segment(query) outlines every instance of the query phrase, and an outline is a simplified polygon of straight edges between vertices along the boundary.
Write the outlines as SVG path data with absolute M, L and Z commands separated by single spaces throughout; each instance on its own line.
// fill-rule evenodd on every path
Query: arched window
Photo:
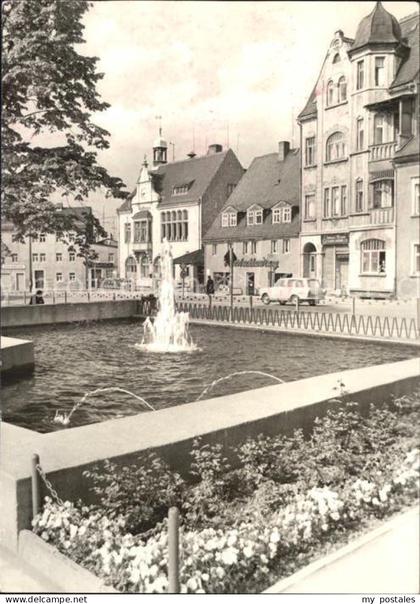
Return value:
M 332 81 L 330 80 L 327 85 L 326 99 L 326 103 L 328 107 L 334 104 L 334 85 Z
M 386 269 L 386 260 L 385 241 L 378 239 L 369 239 L 361 242 L 361 273 L 385 273 Z
M 136 275 L 137 269 L 137 263 L 134 257 L 130 256 L 126 259 L 125 265 L 126 275 L 127 280 L 128 279 L 132 278 Z
M 343 132 L 335 132 L 327 139 L 326 146 L 326 161 L 333 161 L 342 159 L 346 158 L 347 154 L 346 141 Z
M 336 53 L 333 58 L 333 64 L 339 63 L 341 61 L 340 54 L 338 53 Z
M 339 102 L 343 102 L 347 100 L 347 85 L 346 80 L 344 76 L 341 76 L 338 81 L 338 100 Z
M 149 277 L 149 260 L 147 256 L 146 255 L 142 255 L 140 263 L 140 273 L 142 278 L 146 278 Z

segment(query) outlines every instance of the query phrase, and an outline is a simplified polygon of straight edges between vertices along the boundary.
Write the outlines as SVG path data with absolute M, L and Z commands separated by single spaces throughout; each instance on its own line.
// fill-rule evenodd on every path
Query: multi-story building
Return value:
M 243 169 L 231 148 L 225 152 L 220 145 L 211 145 L 206 155 L 199 157 L 192 153 L 184 160 L 167 163 L 167 144 L 160 134 L 153 146 L 153 168 L 149 169 L 147 161 L 143 163 L 135 190 L 119 209 L 120 276 L 131 280 L 140 286 L 154 286 L 160 275 L 160 253 L 163 239 L 168 239 L 174 259 L 188 254 L 182 275 L 186 276 L 187 285 L 204 284 L 204 264 L 202 250 L 202 235 L 208 228 L 243 174 Z M 175 263 L 175 278 L 179 279 L 181 275 L 181 266 Z
M 97 256 L 86 263 L 84 258 L 80 256 L 76 245 L 72 245 L 75 241 L 75 233 L 68 233 L 63 237 L 50 233 L 46 234 L 40 233 L 27 238 L 22 242 L 13 241 L 14 228 L 12 224 L 4 223 L 1 228 L 2 242 L 7 246 L 8 250 L 1 267 L 2 291 L 28 291 L 32 289 L 49 289 L 98 287 L 104 277 L 117 277 L 118 245 L 114 239 L 107 239 L 95 242 L 92 234 L 90 247 Z M 81 222 L 87 221 L 92 212 L 90 207 L 61 208 L 62 213 L 72 214 Z
M 372 12 L 360 22 L 354 41 L 337 30 L 330 45 L 318 79 L 305 107 L 298 117 L 301 133 L 302 161 L 301 189 L 302 201 L 301 250 L 301 271 L 303 276 L 318 276 L 328 290 L 338 290 L 362 296 L 387 297 L 397 293 L 397 226 L 400 214 L 404 223 L 407 207 L 406 199 L 399 199 L 399 161 L 394 161 L 418 132 L 418 82 L 419 62 L 418 41 L 419 35 L 417 14 L 399 21 L 377 2 Z
M 300 217 L 299 175 L 300 165 L 300 154 L 298 149 L 290 149 L 288 141 L 281 141 L 279 145 L 279 151 L 255 158 L 204 237 L 205 247 L 205 273 L 213 275 L 216 286 L 230 283 L 231 249 L 233 253 L 233 287 L 235 291 L 252 295 L 258 288 L 272 285 L 277 276 L 298 274 L 300 269 L 299 235 Z

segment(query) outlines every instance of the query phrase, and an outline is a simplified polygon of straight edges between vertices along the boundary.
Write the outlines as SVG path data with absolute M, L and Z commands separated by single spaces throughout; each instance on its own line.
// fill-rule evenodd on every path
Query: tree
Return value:
M 92 4 L 84 0 L 5 0 L 2 4 L 2 109 L 1 122 L 2 144 L 2 219 L 13 222 L 15 229 L 15 238 L 22 241 L 25 235 L 37 232 L 64 232 L 71 229 L 77 231 L 70 214 L 58 212 L 51 198 L 59 193 L 81 201 L 92 191 L 103 188 L 108 196 L 123 198 L 127 196 L 122 180 L 109 174 L 97 161 L 97 151 L 109 148 L 109 132 L 91 122 L 92 114 L 105 110 L 110 106 L 100 98 L 95 86 L 105 75 L 96 71 L 97 58 L 83 56 L 76 51 L 75 45 L 84 43 L 82 17 Z M 35 144 L 37 137 L 53 134 L 60 144 Z

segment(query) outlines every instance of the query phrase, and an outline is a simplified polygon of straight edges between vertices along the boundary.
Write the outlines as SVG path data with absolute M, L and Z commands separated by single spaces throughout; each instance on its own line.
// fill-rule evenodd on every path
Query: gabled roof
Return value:
M 230 204 L 230 205 L 227 206 L 223 208 L 223 213 L 229 212 L 233 213 L 233 212 L 237 213 L 238 212 L 237 208 Z
M 313 89 L 303 110 L 299 113 L 298 117 L 299 119 L 304 118 L 312 117 L 317 115 L 316 92 L 317 85 L 315 85 Z
M 396 75 L 390 87 L 392 89 L 418 79 L 419 73 L 419 64 L 420 50 L 419 43 L 420 37 L 419 14 L 417 13 L 407 17 L 400 22 L 401 26 L 402 36 L 409 49 L 407 56 L 402 61 L 399 67 Z
M 291 223 L 272 224 L 272 212 L 267 212 L 261 225 L 247 226 L 245 213 L 251 207 L 257 205 L 265 209 L 269 209 L 278 204 L 279 201 L 287 201 L 293 206 L 300 206 L 299 180 L 300 153 L 298 149 L 291 149 L 283 161 L 279 161 L 277 152 L 255 158 L 230 196 L 228 201 L 205 235 L 203 240 L 210 241 L 236 239 L 268 239 L 283 236 L 291 236 L 299 234 L 299 211 L 294 212 Z M 233 205 L 241 214 L 237 226 L 233 227 L 222 227 L 220 214 L 224 213 L 225 209 Z

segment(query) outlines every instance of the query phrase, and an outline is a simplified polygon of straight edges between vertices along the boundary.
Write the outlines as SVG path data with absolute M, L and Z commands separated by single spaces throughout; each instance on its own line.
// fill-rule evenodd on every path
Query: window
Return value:
M 376 114 L 374 117 L 374 144 L 382 144 L 384 141 L 384 126 L 385 128 L 384 118 L 383 114 Z
M 38 262 L 38 253 L 33 253 L 32 256 L 32 260 L 34 263 Z
M 14 253 L 12 254 L 11 255 L 11 261 L 14 263 L 18 262 L 18 254 Z
M 362 60 L 357 62 L 357 68 L 356 66 L 357 71 L 356 80 L 356 88 L 357 90 L 361 90 L 364 86 L 364 61 Z
M 148 232 L 148 220 L 143 220 L 139 221 L 134 221 L 134 232 L 133 243 L 146 243 L 149 241 Z
M 58 233 L 56 233 L 56 242 L 61 242 L 62 240 L 62 235 Z
M 339 193 L 340 187 L 336 186 L 331 188 L 331 215 L 334 217 L 339 216 L 340 214 L 339 197 Z
M 287 254 L 290 253 L 290 239 L 283 239 L 282 248 L 282 250 L 283 254 Z
M 46 260 L 46 254 L 44 253 L 40 253 L 40 262 L 45 262 Z
M 281 223 L 282 213 L 282 209 L 280 208 L 276 208 L 272 210 L 273 222 L 273 224 Z
M 355 187 L 355 212 L 363 212 L 364 208 L 364 199 L 363 184 L 363 180 L 359 178 L 359 179 L 356 180 Z
M 59 272 L 57 273 L 56 274 L 56 282 L 58 283 L 63 281 L 63 273 Z
M 342 184 L 341 189 L 341 216 L 346 216 L 347 214 L 347 186 Z
M 384 180 L 373 183 L 373 204 L 372 206 L 374 209 L 381 208 L 393 207 L 393 180 Z
M 149 276 L 149 261 L 147 256 L 143 254 L 141 257 L 140 264 L 140 276 L 143 278 L 148 278 Z
M 334 103 L 334 83 L 330 80 L 327 85 L 326 99 L 326 103 L 327 107 L 332 106 Z
M 384 86 L 385 84 L 385 58 L 383 57 L 375 57 L 375 86 Z
M 69 242 L 71 242 L 71 243 L 75 241 L 75 235 L 71 233 L 69 235 Z
M 418 275 L 420 274 L 420 244 L 414 244 L 413 249 L 413 265 L 412 263 L 413 271 L 412 269 L 413 274 Z
M 56 262 L 62 262 L 62 253 L 56 253 Z
M 114 261 L 114 253 L 109 253 L 108 256 L 108 262 L 113 263 Z
M 284 208 L 283 206 L 282 217 L 282 222 L 285 223 L 290 223 L 291 221 L 291 207 L 289 206 L 285 206 Z
M 248 254 L 248 243 L 249 242 L 245 241 L 243 243 L 243 253 L 244 255 Z
M 75 252 L 69 252 L 69 260 L 70 262 L 74 262 L 75 260 Z
M 217 244 L 212 244 L 212 255 L 216 255 L 217 253 Z
M 247 224 L 248 226 L 259 225 L 263 223 L 263 213 L 262 209 L 258 209 L 260 210 L 248 210 L 247 215 Z
M 38 240 L 38 234 L 36 233 L 32 235 L 32 240 L 33 242 L 37 242 Z
M 361 269 L 362 273 L 385 273 L 386 265 L 386 261 L 385 242 L 378 239 L 369 239 L 361 243 Z
M 307 220 L 311 220 L 315 219 L 315 196 L 314 194 L 305 195 L 304 215 L 304 219 Z
M 344 135 L 342 132 L 335 132 L 327 139 L 326 148 L 326 162 L 334 161 L 346 158 L 347 151 L 346 148 L 346 143 Z
M 188 210 L 179 210 L 177 211 L 161 212 L 161 235 L 162 241 L 165 237 L 169 241 L 188 241 Z
M 257 242 L 255 241 L 251 241 L 251 254 L 256 254 L 257 252 Z
M 305 139 L 305 166 L 311 166 L 315 165 L 316 161 L 316 160 L 315 137 L 310 137 Z
M 343 76 L 339 78 L 338 83 L 338 102 L 345 102 L 347 99 L 347 85 L 346 80 L 344 76 Z
M 186 194 L 189 190 L 192 183 L 186 183 L 188 184 L 177 185 L 173 187 L 173 195 L 175 196 L 182 195 Z
M 276 254 L 278 251 L 278 241 L 276 240 L 272 240 L 271 243 L 271 252 L 272 254 Z
M 227 212 L 222 214 L 222 227 L 228 227 L 237 226 L 237 214 L 234 212 Z
M 227 196 L 229 197 L 232 193 L 236 186 L 237 185 L 232 183 L 227 185 Z
M 130 243 L 131 241 L 131 225 L 130 223 L 126 223 L 124 226 L 124 239 L 125 243 Z
M 363 118 L 358 118 L 356 121 L 356 149 L 359 151 L 364 149 L 364 122 Z
M 416 216 L 420 215 L 420 184 L 419 179 L 413 179 L 412 190 L 412 209 L 413 215 L 417 215 Z
M 324 191 L 324 197 L 323 216 L 324 218 L 328 218 L 330 215 L 330 190 L 331 189 L 327 188 Z
M 74 272 L 70 272 L 69 275 L 69 280 L 70 282 L 74 282 L 76 279 L 76 274 Z
M 43 242 L 42 243 L 46 241 L 46 235 L 43 233 L 39 235 L 39 242 Z
M 134 257 L 133 256 L 129 256 L 126 260 L 125 265 L 126 274 L 126 278 L 131 278 L 135 276 L 137 272 L 137 263 Z

